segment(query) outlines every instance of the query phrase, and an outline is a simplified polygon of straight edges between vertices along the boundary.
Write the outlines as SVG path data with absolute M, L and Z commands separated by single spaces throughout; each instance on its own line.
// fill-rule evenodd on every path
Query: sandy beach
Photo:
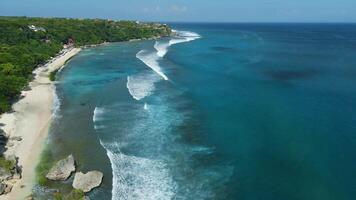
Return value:
M 78 48 L 70 48 L 62 51 L 59 55 L 48 62 L 45 66 L 37 68 L 34 72 L 36 78 L 29 84 L 30 90 L 22 92 L 23 98 L 13 105 L 14 112 L 1 115 L 0 119 L 0 123 L 5 124 L 2 128 L 6 133 L 9 139 L 6 148 L 5 157 L 11 157 L 16 156 L 19 160 L 19 166 L 22 166 L 22 178 L 17 180 L 10 180 L 8 183 L 13 185 L 12 192 L 7 195 L 0 196 L 0 200 L 3 199 L 15 200 L 24 199 L 31 194 L 31 191 L 36 181 L 35 178 L 35 169 L 40 159 L 41 153 L 45 144 L 49 129 L 53 116 L 53 112 L 55 93 L 55 86 L 49 79 L 49 73 L 64 66 L 67 61 L 78 53 L 82 49 Z M 18 139 L 10 139 L 15 137 L 18 138 L 23 138 L 19 141 Z

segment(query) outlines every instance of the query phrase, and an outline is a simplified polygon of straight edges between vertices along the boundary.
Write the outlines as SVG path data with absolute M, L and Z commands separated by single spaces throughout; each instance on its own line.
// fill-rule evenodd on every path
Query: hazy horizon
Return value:
M 5 16 L 51 17 L 80 18 L 94 18 L 149 21 L 215 23 L 219 22 L 224 23 L 356 23 L 356 14 L 353 10 L 356 6 L 356 1 L 348 0 L 318 0 L 311 2 L 304 0 L 297 2 L 293 1 L 273 0 L 252 0 L 248 1 L 244 0 L 221 0 L 218 2 L 208 2 L 201 0 L 196 0 L 193 2 L 186 0 L 162 1 L 164 0 L 133 0 L 129 2 L 110 0 L 95 1 L 93 0 L 78 0 L 74 2 L 67 0 L 56 2 L 41 0 L 29 0 L 25 2 L 18 0 L 2 0 L 0 3 L 0 15 Z

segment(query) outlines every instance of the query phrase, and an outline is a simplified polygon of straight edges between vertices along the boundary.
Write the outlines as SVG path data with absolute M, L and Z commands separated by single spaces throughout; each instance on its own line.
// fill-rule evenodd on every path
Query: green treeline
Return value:
M 82 19 L 42 18 L 11 17 L 0 17 L 0 113 L 9 111 L 11 107 L 11 103 L 17 99 L 20 93 L 32 78 L 32 71 L 38 66 L 46 63 L 46 61 L 55 56 L 63 47 L 63 45 L 69 43 L 78 46 L 97 44 L 105 42 L 114 42 L 127 41 L 133 39 L 142 39 L 169 35 L 171 32 L 170 28 L 164 25 L 149 23 L 141 23 L 130 21 L 119 21 L 95 19 Z

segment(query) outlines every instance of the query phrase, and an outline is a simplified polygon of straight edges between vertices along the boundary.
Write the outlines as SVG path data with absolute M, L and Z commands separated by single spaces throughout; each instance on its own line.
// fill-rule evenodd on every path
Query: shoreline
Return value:
M 72 48 L 62 50 L 59 55 L 48 62 L 43 66 L 39 67 L 33 72 L 35 76 L 33 81 L 29 83 L 30 90 L 22 91 L 21 96 L 23 97 L 12 106 L 13 112 L 9 113 L 5 113 L 0 116 L 0 123 L 5 124 L 2 127 L 9 139 L 6 145 L 6 150 L 4 153 L 5 158 L 18 157 L 18 165 L 22 167 L 22 179 L 14 179 L 6 181 L 7 184 L 13 185 L 12 191 L 9 194 L 0 196 L 0 200 L 5 199 L 13 200 L 24 199 L 32 194 L 32 189 L 36 182 L 36 175 L 35 171 L 38 163 L 39 163 L 41 154 L 45 145 L 45 141 L 48 135 L 50 126 L 53 119 L 53 113 L 55 90 L 54 82 L 50 81 L 49 77 L 50 73 L 65 66 L 66 62 L 81 51 L 81 48 Z M 22 138 L 19 140 L 14 140 L 10 138 Z

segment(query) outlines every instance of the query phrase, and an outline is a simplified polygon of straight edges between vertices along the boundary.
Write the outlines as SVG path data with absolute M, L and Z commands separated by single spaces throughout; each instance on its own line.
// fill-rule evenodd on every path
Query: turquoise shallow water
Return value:
M 105 176 L 103 186 L 89 194 L 94 199 L 294 199 L 352 199 L 356 194 L 356 135 L 356 93 L 356 25 L 347 24 L 173 24 L 178 36 L 159 40 L 113 44 L 85 50 L 72 60 L 60 74 L 57 87 L 60 104 L 57 121 L 53 124 L 50 143 L 55 157 L 61 157 L 73 152 L 82 171 L 97 169 L 103 171 Z

